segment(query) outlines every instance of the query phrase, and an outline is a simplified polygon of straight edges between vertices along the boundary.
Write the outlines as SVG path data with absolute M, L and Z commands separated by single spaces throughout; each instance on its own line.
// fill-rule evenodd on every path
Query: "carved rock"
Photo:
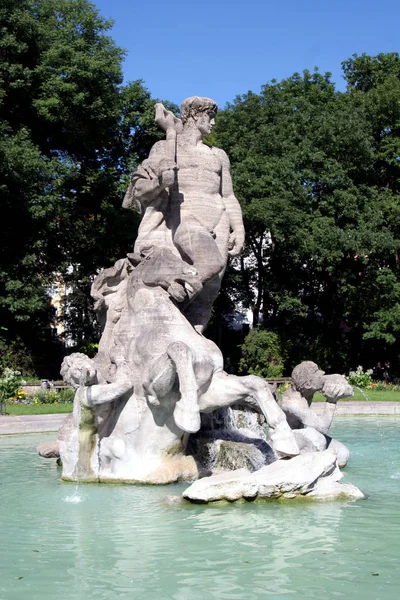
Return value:
M 329 451 L 324 451 L 317 453 L 306 453 L 288 460 L 275 462 L 253 473 L 244 469 L 204 478 L 195 482 L 183 493 L 183 497 L 193 502 L 211 502 L 221 500 L 235 501 L 241 498 L 250 499 L 286 498 L 291 499 L 299 497 L 317 499 L 361 499 L 365 497 L 360 490 L 351 484 L 339 484 L 342 475 L 338 468 L 335 454 Z

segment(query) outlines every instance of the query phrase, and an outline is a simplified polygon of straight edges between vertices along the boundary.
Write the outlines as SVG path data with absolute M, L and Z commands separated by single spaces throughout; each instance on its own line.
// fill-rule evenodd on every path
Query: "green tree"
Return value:
M 372 60 L 377 70 L 384 63 L 384 73 L 375 77 L 372 87 L 355 85 L 363 76 L 366 57 L 350 59 L 345 66 L 345 73 L 352 73 L 347 93 L 338 93 L 328 74 L 305 72 L 280 82 L 274 81 L 264 87 L 259 95 L 251 93 L 236 99 L 218 118 L 215 133 L 218 143 L 230 154 L 235 188 L 242 205 L 247 231 L 247 257 L 239 265 L 247 290 L 247 303 L 253 307 L 255 325 L 261 318 L 264 328 L 277 332 L 288 355 L 287 368 L 302 359 L 313 358 L 327 369 L 344 370 L 366 361 L 367 365 L 383 353 L 398 351 L 393 337 L 376 336 L 377 326 L 394 330 L 389 321 L 382 318 L 382 307 L 379 290 L 383 271 L 388 270 L 397 282 L 398 276 L 399 146 L 399 94 L 398 55 L 392 55 L 385 60 L 381 56 Z M 393 310 L 395 293 L 384 302 Z
M 155 102 L 140 80 L 123 86 L 121 64 L 125 52 L 107 35 L 112 23 L 103 19 L 88 0 L 4 0 L 0 8 L 0 193 L 2 211 L 2 248 L 0 252 L 0 321 L 7 340 L 18 337 L 37 354 L 39 343 L 51 343 L 48 333 L 51 314 L 46 290 L 56 273 L 62 273 L 73 291 L 66 314 L 67 319 L 83 312 L 81 300 L 90 288 L 90 278 L 103 266 L 107 266 L 130 250 L 136 235 L 138 219 L 134 213 L 121 210 L 121 203 L 129 173 L 135 163 L 147 154 L 153 142 L 161 136 L 150 119 Z M 82 328 L 75 327 L 79 339 L 93 336 L 89 316 L 81 320 Z
M 254 328 L 246 337 L 241 347 L 242 355 L 239 366 L 241 373 L 250 373 L 264 378 L 271 377 L 280 377 L 283 373 L 283 363 L 282 352 L 278 336 L 274 333 L 263 329 Z

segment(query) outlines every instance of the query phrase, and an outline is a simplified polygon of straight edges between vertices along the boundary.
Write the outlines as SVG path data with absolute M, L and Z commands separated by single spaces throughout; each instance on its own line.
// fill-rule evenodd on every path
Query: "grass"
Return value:
M 367 397 L 369 401 L 378 402 L 382 401 L 391 402 L 400 402 L 400 391 L 393 391 L 389 390 L 385 391 L 371 390 L 365 389 L 367 390 L 363 390 Z M 355 389 L 354 392 L 354 397 L 348 398 L 338 402 L 355 401 L 367 401 L 363 395 L 359 390 Z M 321 394 L 317 393 L 314 397 L 313 401 L 318 402 L 325 401 L 325 399 Z
M 54 404 L 34 404 L 30 405 L 20 404 L 7 404 L 6 409 L 7 415 L 16 416 L 34 415 L 47 414 L 54 414 L 71 413 L 74 404 L 56 403 Z
M 71 413 L 73 408 L 73 403 L 37 404 L 28 405 L 22 404 L 8 404 L 7 406 L 7 414 L 14 416 L 49 414 L 56 414 Z M 392 402 L 400 402 L 400 391 L 392 391 L 364 390 L 369 400 L 375 402 L 383 401 Z M 354 401 L 365 401 L 365 398 L 357 388 L 354 392 L 354 397 L 343 400 L 339 402 Z M 315 402 L 319 402 L 326 401 L 322 394 L 316 393 L 313 400 Z

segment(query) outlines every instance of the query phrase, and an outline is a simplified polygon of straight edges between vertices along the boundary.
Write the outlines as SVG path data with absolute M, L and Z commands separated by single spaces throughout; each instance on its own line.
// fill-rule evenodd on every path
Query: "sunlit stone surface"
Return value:
M 220 500 L 234 501 L 243 498 L 247 499 L 264 498 L 294 498 L 299 497 L 319 499 L 362 499 L 365 495 L 352 484 L 339 484 L 342 475 L 337 465 L 336 453 L 326 450 L 322 452 L 304 453 L 289 460 L 279 460 L 252 473 L 245 469 L 238 470 L 201 479 L 193 483 L 183 494 L 184 498 L 194 502 L 210 502 Z
M 63 468 L 62 479 L 83 482 L 165 483 L 195 480 L 207 470 L 200 465 L 206 441 L 201 430 L 201 415 L 234 405 L 260 413 L 268 429 L 267 436 L 258 422 L 238 427 L 242 431 L 223 439 L 214 438 L 209 445 L 209 453 L 214 461 L 210 471 L 233 470 L 243 465 L 251 470 L 240 475 L 222 475 L 224 497 L 290 497 L 318 492 L 318 480 L 330 478 L 336 485 L 339 474 L 336 465 L 336 456 L 344 465 L 348 458 L 345 447 L 333 440 L 331 445 L 335 452 L 324 452 L 330 445 L 327 434 L 338 399 L 350 394 L 347 383 L 341 376 L 323 374 L 314 363 L 304 363 L 295 369 L 291 385 L 279 404 L 265 380 L 251 375 L 240 377 L 224 373 L 223 357 L 218 347 L 203 335 L 230 256 L 237 256 L 243 250 L 244 230 L 240 206 L 233 191 L 228 157 L 223 150 L 208 146 L 201 140 L 211 132 L 217 107 L 212 100 L 196 96 L 183 101 L 180 120 L 160 104 L 156 105 L 156 121 L 166 134 L 166 140 L 155 143 L 148 157 L 134 172 L 123 202 L 124 208 L 137 210 L 143 217 L 133 252 L 100 273 L 94 281 L 91 291 L 102 330 L 97 356 L 93 360 L 78 352 L 64 358 L 61 372 L 64 380 L 76 388 L 73 412 L 60 429 L 56 447 L 52 449 L 41 447 L 39 453 L 44 457 L 59 452 Z M 324 416 L 317 417 L 311 409 L 312 390 L 322 392 L 327 400 Z M 196 434 L 197 446 L 189 441 Z

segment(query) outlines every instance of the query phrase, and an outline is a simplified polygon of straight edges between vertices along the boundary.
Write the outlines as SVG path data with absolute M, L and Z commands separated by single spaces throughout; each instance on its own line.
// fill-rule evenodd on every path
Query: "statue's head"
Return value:
M 311 399 L 314 393 L 318 391 L 321 391 L 325 380 L 325 375 L 323 371 L 319 369 L 315 362 L 309 361 L 304 361 L 296 366 L 293 371 L 291 376 L 292 380 L 292 386 L 306 398 Z
M 184 100 L 180 108 L 181 118 L 184 126 L 188 123 L 193 122 L 197 127 L 203 136 L 209 135 L 214 124 L 214 120 L 218 110 L 217 104 L 209 98 L 196 96 L 194 96 Z
M 65 357 L 62 363 L 60 372 L 62 377 L 65 382 L 76 388 L 82 385 L 92 385 L 97 382 L 97 375 L 95 367 L 92 360 L 83 353 L 73 353 L 70 355 Z

